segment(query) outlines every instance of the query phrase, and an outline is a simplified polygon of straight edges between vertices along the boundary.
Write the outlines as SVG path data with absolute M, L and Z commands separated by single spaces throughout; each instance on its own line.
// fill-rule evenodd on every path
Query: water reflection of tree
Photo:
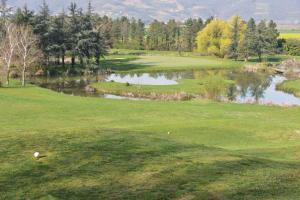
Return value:
M 163 77 L 169 80 L 187 79 L 189 79 L 193 77 L 192 74 L 194 73 L 191 71 L 185 71 L 181 72 L 181 71 L 179 72 L 166 72 L 154 73 L 150 73 L 149 76 L 156 79 L 158 78 Z
M 272 78 L 270 75 L 266 74 L 250 72 L 240 72 L 235 74 L 234 80 L 235 80 L 237 85 L 238 93 L 241 97 L 241 98 L 245 98 L 250 95 L 255 101 L 259 101 L 260 99 L 264 97 L 265 91 L 270 85 L 272 80 Z
M 238 89 L 236 85 L 234 84 L 230 84 L 228 88 L 227 97 L 229 101 L 235 101 L 237 97 Z
M 219 71 L 209 71 L 207 74 L 207 75 L 203 81 L 204 81 L 204 85 L 203 85 L 206 98 L 213 99 L 213 100 L 220 101 L 226 94 L 227 85 L 225 76 Z
M 149 77 L 156 79 L 164 75 L 161 73 L 151 73 L 150 72 Z
M 161 73 L 160 75 L 164 77 L 169 80 L 177 80 L 178 77 L 176 72 L 172 73 Z

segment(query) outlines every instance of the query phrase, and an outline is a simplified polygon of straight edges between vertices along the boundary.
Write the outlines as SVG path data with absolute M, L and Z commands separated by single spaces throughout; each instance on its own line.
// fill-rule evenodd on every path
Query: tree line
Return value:
M 147 24 L 140 19 L 124 17 L 116 18 L 111 18 L 107 16 L 101 16 L 94 12 L 92 4 L 89 2 L 86 9 L 78 7 L 76 3 L 71 3 L 67 9 L 58 14 L 52 15 L 45 0 L 37 12 L 28 9 L 26 6 L 19 8 L 14 12 L 7 6 L 7 0 L 1 0 L 0 5 L 1 18 L 0 25 L 0 38 L 2 50 L 1 60 L 5 69 L 3 70 L 8 78 L 11 66 L 15 65 L 19 65 L 21 59 L 17 50 L 13 50 L 11 54 L 11 58 L 8 63 L 5 59 L 7 45 L 10 35 L 11 29 L 8 27 L 15 27 L 19 33 L 14 37 L 18 38 L 20 34 L 20 30 L 26 30 L 34 41 L 29 47 L 33 47 L 35 53 L 38 52 L 42 56 L 32 56 L 40 59 L 39 60 L 42 66 L 59 65 L 67 69 L 68 73 L 76 73 L 76 67 L 87 72 L 101 69 L 100 61 L 108 52 L 109 48 L 117 48 L 141 50 L 151 50 L 187 52 L 195 51 L 205 55 L 214 55 L 220 57 L 226 57 L 236 59 L 242 58 L 246 60 L 253 56 L 258 56 L 261 61 L 263 54 L 277 53 L 280 49 L 280 43 L 278 39 L 279 34 L 273 21 L 268 22 L 262 21 L 257 24 L 252 18 L 247 22 L 243 21 L 240 17 L 234 16 L 231 20 L 227 21 L 211 17 L 205 20 L 200 18 L 194 19 L 191 18 L 181 22 L 172 19 L 167 22 L 155 20 Z M 11 45 L 16 49 L 20 44 L 19 39 L 16 39 L 18 45 Z M 66 66 L 66 62 L 71 64 Z
M 71 3 L 67 11 L 63 11 L 58 15 L 51 16 L 48 6 L 45 1 L 37 14 L 29 10 L 26 6 L 22 8 L 18 8 L 16 12 L 12 17 L 16 24 L 28 24 L 32 26 L 36 34 L 39 35 L 42 49 L 45 53 L 50 55 L 57 50 L 60 43 L 64 45 L 58 49 L 65 49 L 69 51 L 74 51 L 79 41 L 89 37 L 91 32 L 97 33 L 104 42 L 104 47 L 143 50 L 173 50 L 192 51 L 195 47 L 195 39 L 198 32 L 204 28 L 204 26 L 210 22 L 212 18 L 207 19 L 205 22 L 200 18 L 196 19 L 189 18 L 184 22 L 180 22 L 173 20 L 166 22 L 155 20 L 147 25 L 141 19 L 129 18 L 124 16 L 119 18 L 114 19 L 107 16 L 100 16 L 94 12 L 90 2 L 86 11 L 76 5 L 76 3 Z
M 36 37 L 36 46 L 42 54 L 41 62 L 44 67 L 53 64 L 65 67 L 66 59 L 71 66 L 67 69 L 70 73 L 74 72 L 76 66 L 88 71 L 100 68 L 100 59 L 106 55 L 109 48 L 118 48 L 142 50 L 188 51 L 193 51 L 196 46 L 195 40 L 198 32 L 204 28 L 213 18 L 203 21 L 201 18 L 195 19 L 190 18 L 184 22 L 180 22 L 173 20 L 166 22 L 155 20 L 148 25 L 140 19 L 122 17 L 114 19 L 107 16 L 101 16 L 94 12 L 90 1 L 86 9 L 78 7 L 76 3 L 71 3 L 66 10 L 58 14 L 52 15 L 50 10 L 45 0 L 42 2 L 39 11 L 35 12 L 31 10 L 26 6 L 19 8 L 14 12 L 7 6 L 7 0 L 1 0 L 0 11 L 1 11 L 0 36 L 0 41 L 5 41 L 5 38 L 9 36 L 8 31 L 4 25 L 10 23 L 18 27 L 25 27 L 33 32 Z M 9 70 L 5 70 L 7 75 Z
M 279 34 L 276 23 L 272 20 L 268 22 L 264 20 L 260 21 L 258 25 L 252 17 L 247 23 L 238 16 L 234 16 L 228 21 L 217 19 L 210 22 L 203 30 L 199 32 L 196 39 L 197 45 L 196 51 L 205 54 L 214 55 L 220 57 L 226 57 L 234 59 L 242 58 L 248 60 L 252 56 L 257 56 L 261 62 L 263 54 L 264 55 L 280 53 L 283 48 L 282 40 L 278 40 Z

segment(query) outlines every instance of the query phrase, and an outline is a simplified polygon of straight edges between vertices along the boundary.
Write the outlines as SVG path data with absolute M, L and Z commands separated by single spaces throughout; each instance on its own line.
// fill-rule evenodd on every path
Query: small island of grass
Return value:
M 286 81 L 281 84 L 277 86 L 277 89 L 290 93 L 294 94 L 295 96 L 300 97 L 300 79 L 296 79 L 298 80 L 290 80 Z
M 226 89 L 227 87 L 233 81 L 225 80 L 222 76 L 217 75 L 211 76 L 205 79 L 183 79 L 178 81 L 178 84 L 172 85 L 140 85 L 125 83 L 109 82 L 105 82 L 95 83 L 90 86 L 95 88 L 97 92 L 105 94 L 110 94 L 124 96 L 129 97 L 146 98 L 156 100 L 188 100 L 194 97 L 203 96 L 210 98 L 215 99 L 219 98 Z

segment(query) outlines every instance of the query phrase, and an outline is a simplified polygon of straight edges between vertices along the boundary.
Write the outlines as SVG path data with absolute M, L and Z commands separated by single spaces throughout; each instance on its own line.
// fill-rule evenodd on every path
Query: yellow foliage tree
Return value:
M 226 21 L 218 19 L 215 19 L 205 27 L 202 31 L 198 33 L 196 40 L 197 44 L 197 48 L 196 51 L 202 53 L 210 55 L 214 55 L 220 57 L 225 57 L 226 54 L 229 46 L 231 42 L 230 37 L 231 36 L 230 31 L 230 27 L 228 23 Z

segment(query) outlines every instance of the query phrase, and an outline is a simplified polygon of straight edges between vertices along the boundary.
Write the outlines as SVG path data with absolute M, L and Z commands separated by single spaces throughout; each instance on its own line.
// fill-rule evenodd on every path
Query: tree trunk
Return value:
M 6 85 L 9 85 L 10 83 L 10 69 L 7 69 L 6 80 Z
M 96 63 L 99 67 L 100 65 L 100 57 L 98 55 L 96 58 Z
M 65 55 L 63 53 L 62 58 L 62 66 L 65 67 Z
M 75 66 L 75 56 L 72 56 L 71 60 L 72 66 L 73 69 Z
M 50 60 L 48 59 L 50 59 L 48 55 L 45 55 L 46 66 L 49 66 Z
M 25 78 L 26 80 L 26 67 L 24 67 L 22 73 L 22 86 L 25 87 L 26 83 Z
M 10 62 L 11 64 L 10 60 L 7 65 L 7 69 L 6 80 L 6 85 L 9 85 L 10 83 Z
M 83 69 L 84 66 L 84 62 L 82 57 L 80 55 L 80 64 Z
M 262 62 L 262 55 L 263 54 L 259 53 L 258 52 L 259 62 Z

